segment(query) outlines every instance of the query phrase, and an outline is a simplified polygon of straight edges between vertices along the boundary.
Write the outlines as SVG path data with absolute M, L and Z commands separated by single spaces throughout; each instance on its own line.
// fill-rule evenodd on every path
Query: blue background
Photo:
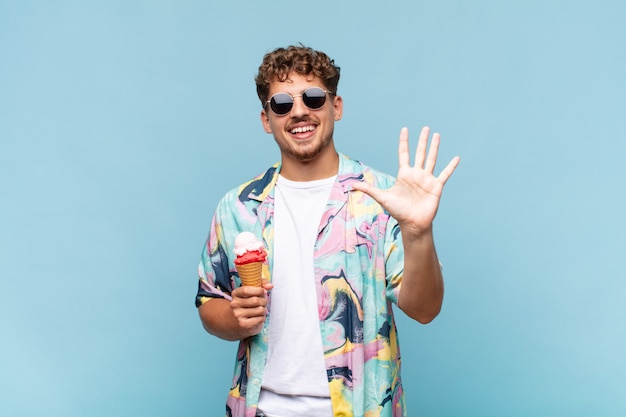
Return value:
M 626 369 L 625 198 L 626 3 L 619 1 L 320 1 L 316 2 L 102 1 L 0 1 L 0 414 L 6 416 L 221 416 L 237 346 L 203 333 L 194 304 L 197 263 L 215 205 L 224 192 L 266 168 L 280 157 L 272 137 L 262 132 L 253 78 L 265 51 L 299 42 L 329 53 L 343 69 L 339 90 L 345 101 L 344 117 L 334 131 L 338 149 L 377 168 L 395 174 L 397 139 L 401 126 L 410 127 L 414 145 L 418 130 L 425 124 L 442 133 L 441 166 L 458 153 L 463 161 L 446 187 L 434 231 L 446 278 L 446 297 L 442 314 L 426 327 L 397 315 L 403 354 L 403 374 L 410 416 L 626 416 Z

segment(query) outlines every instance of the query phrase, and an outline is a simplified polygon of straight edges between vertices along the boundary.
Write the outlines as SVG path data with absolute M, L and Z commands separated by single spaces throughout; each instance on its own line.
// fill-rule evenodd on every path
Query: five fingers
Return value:
M 420 133 L 415 154 L 415 166 L 423 169 L 429 174 L 434 175 L 434 171 L 438 154 L 440 139 L 440 133 L 434 133 L 431 140 L 430 149 L 428 149 L 428 143 L 430 132 L 429 127 L 423 127 Z M 398 154 L 399 168 L 410 168 L 409 143 L 409 138 L 408 129 L 405 127 L 401 129 L 398 148 Z M 369 195 L 380 203 L 384 205 L 385 191 L 372 186 L 364 182 L 354 182 L 352 186 L 354 190 L 363 192 Z M 457 156 L 450 161 L 437 178 L 442 184 L 446 183 L 460 162 L 460 158 Z

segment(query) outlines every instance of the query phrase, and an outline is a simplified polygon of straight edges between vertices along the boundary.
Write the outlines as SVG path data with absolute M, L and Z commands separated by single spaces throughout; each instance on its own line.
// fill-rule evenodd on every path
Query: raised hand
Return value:
M 398 150 L 399 168 L 396 182 L 392 187 L 386 190 L 382 190 L 362 182 L 353 183 L 353 189 L 361 191 L 369 195 L 382 205 L 398 222 L 404 236 L 419 236 L 431 230 L 433 221 L 437 212 L 444 185 L 459 164 L 460 160 L 458 156 L 452 159 L 437 177 L 434 173 L 440 140 L 440 133 L 433 133 L 430 146 L 427 152 L 430 129 L 427 127 L 423 127 L 420 134 L 415 154 L 415 165 L 411 167 L 408 142 L 408 128 L 403 128 L 400 133 Z

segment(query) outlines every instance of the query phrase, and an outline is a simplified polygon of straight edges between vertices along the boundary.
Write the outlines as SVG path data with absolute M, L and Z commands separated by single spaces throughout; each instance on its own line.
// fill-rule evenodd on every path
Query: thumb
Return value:
M 380 203 L 382 198 L 382 190 L 379 189 L 365 182 L 354 182 L 352 185 L 352 189 L 355 191 L 360 191 L 368 195 L 375 200 Z
M 268 279 L 264 278 L 262 280 L 262 286 L 266 291 L 270 291 L 274 286 Z

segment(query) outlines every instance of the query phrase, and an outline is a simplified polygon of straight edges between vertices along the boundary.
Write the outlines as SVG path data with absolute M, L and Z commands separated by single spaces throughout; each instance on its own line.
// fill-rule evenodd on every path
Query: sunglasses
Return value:
M 299 95 L 293 95 L 282 92 L 274 94 L 266 103 L 266 107 L 269 102 L 270 107 L 275 114 L 281 116 L 288 114 L 292 110 L 295 97 L 302 97 L 303 102 L 309 109 L 316 110 L 321 108 L 326 103 L 326 93 L 335 94 L 331 92 L 318 87 L 310 87 L 305 90 Z

